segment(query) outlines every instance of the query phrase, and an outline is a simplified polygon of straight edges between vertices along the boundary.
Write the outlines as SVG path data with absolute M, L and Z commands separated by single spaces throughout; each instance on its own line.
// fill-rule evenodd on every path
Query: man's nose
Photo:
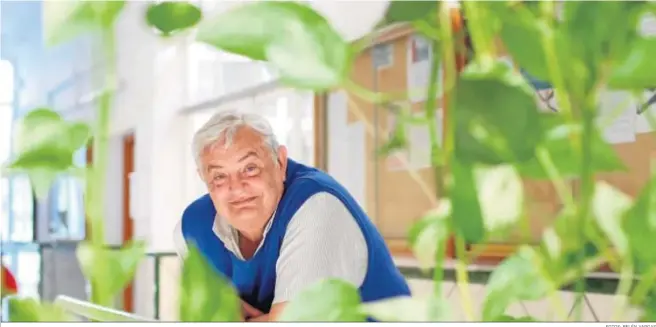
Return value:
M 229 177 L 228 184 L 229 190 L 238 192 L 243 190 L 244 188 L 244 181 L 240 176 L 236 175 L 237 176 L 233 175 Z

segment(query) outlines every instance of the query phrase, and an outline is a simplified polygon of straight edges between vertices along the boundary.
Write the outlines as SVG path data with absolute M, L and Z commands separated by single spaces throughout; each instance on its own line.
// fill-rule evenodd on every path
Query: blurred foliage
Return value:
M 460 10 L 466 18 L 466 35 L 452 31 L 452 2 L 393 1 L 381 19 L 381 24 L 408 23 L 435 43 L 432 55 L 436 58 L 431 69 L 455 70 L 454 52 L 469 54 L 467 65 L 455 76 L 447 75 L 444 87 L 435 73 L 427 90 L 443 90 L 450 99 L 451 118 L 447 121 L 445 142 L 442 146 L 432 132 L 431 148 L 436 182 L 445 187 L 435 209 L 425 215 L 410 231 L 409 240 L 424 268 L 435 266 L 435 281 L 440 282 L 447 240 L 455 235 L 459 288 L 467 292 L 466 264 L 470 261 L 463 244 L 485 241 L 493 231 L 522 224 L 523 188 L 521 177 L 549 180 L 557 187 L 564 206 L 555 224 L 546 229 L 540 246 L 524 245 L 496 268 L 489 279 L 481 314 L 472 312 L 470 299 L 464 295 L 462 303 L 468 318 L 489 321 L 534 321 L 534 317 L 510 317 L 505 310 L 516 301 L 544 299 L 566 284 L 582 285 L 585 275 L 607 261 L 625 272 L 635 268 L 637 287 L 618 290 L 618 296 L 631 296 L 633 306 L 643 308 L 645 321 L 654 317 L 656 256 L 647 250 L 656 238 L 656 201 L 653 177 L 636 201 L 607 184 L 593 182 L 594 173 L 626 170 L 611 147 L 603 141 L 594 122 L 601 92 L 609 89 L 637 92 L 656 86 L 656 39 L 639 34 L 638 21 L 648 13 L 654 14 L 654 5 L 644 1 L 534 1 L 466 2 Z M 160 2 L 149 6 L 144 19 L 159 35 L 168 37 L 197 27 L 195 39 L 219 50 L 270 63 L 287 86 L 319 92 L 340 88 L 377 103 L 388 97 L 357 88 L 350 78 L 353 61 L 359 54 L 321 14 L 301 2 L 248 2 L 206 18 L 197 6 L 184 2 Z M 281 321 L 362 321 L 367 316 L 386 321 L 444 321 L 447 305 L 438 294 L 428 299 L 396 298 L 361 304 L 357 289 L 339 280 L 325 280 L 309 288 L 288 304 Z M 72 154 L 89 140 L 91 129 L 84 124 L 64 122 L 52 109 L 36 109 L 23 118 L 16 134 L 17 154 L 9 167 L 11 173 L 28 173 L 38 195 L 45 195 L 54 177 L 72 168 Z M 181 282 L 180 318 L 184 321 L 240 321 L 239 298 L 230 284 L 207 265 L 202 256 L 193 249 L 185 261 Z M 57 44 L 93 30 L 110 31 L 125 3 L 121 1 L 46 2 L 44 30 L 48 44 Z M 92 282 L 95 301 L 106 305 L 130 281 L 145 249 L 138 243 L 113 253 L 94 243 L 81 245 L 78 254 L 85 274 Z M 67 318 L 50 305 L 22 299 L 12 299 L 12 321 L 63 321 Z M 540 114 L 532 85 L 554 86 L 559 113 Z M 407 146 L 406 127 L 410 119 L 398 119 L 394 134 L 379 153 L 385 155 Z M 581 178 L 581 195 L 563 191 L 564 178 Z M 512 69 L 496 56 L 498 39 L 520 70 Z M 101 121 L 92 136 L 101 140 L 107 137 L 107 121 Z M 425 102 L 426 124 L 434 114 L 433 100 Z M 100 167 L 95 163 L 89 168 L 93 174 L 105 174 Z M 89 181 L 92 188 L 101 186 L 96 179 Z

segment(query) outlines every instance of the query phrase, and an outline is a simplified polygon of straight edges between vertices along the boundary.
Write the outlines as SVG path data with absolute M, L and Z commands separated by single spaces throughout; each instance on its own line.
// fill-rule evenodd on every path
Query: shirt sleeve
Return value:
M 183 260 L 187 253 L 187 246 L 182 231 L 182 221 L 179 221 L 174 228 L 173 237 L 174 246 L 177 253 L 181 260 Z
M 341 279 L 358 287 L 363 283 L 367 271 L 368 257 L 368 249 L 362 232 L 354 217 L 340 200 L 331 194 L 323 192 L 311 196 L 298 210 L 289 223 L 281 248 L 276 267 L 277 277 L 273 304 L 289 301 L 294 298 L 299 292 L 322 279 L 331 278 Z

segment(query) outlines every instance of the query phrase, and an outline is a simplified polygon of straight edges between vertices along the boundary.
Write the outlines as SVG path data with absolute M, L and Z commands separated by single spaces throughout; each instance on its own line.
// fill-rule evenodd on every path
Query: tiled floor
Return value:
M 595 294 L 587 294 L 583 308 L 582 320 L 587 322 L 602 321 L 613 321 L 614 310 L 617 306 L 613 295 Z M 542 300 L 526 302 L 516 303 L 511 306 L 506 313 L 512 316 L 519 317 L 529 315 L 539 320 L 546 321 L 558 321 L 557 317 L 552 311 L 552 306 L 549 300 Z M 443 282 L 443 291 L 451 307 L 451 321 L 464 321 L 465 319 L 460 303 L 462 298 L 460 291 L 453 282 Z M 413 292 L 413 296 L 422 297 L 428 297 L 432 291 L 433 281 L 422 279 L 409 279 L 408 281 Z M 469 287 L 475 314 L 480 314 L 480 310 L 485 294 L 485 286 L 480 284 L 470 284 Z M 559 295 L 564 309 L 568 315 L 573 315 L 572 310 L 575 299 L 575 294 L 571 292 L 561 291 Z M 638 310 L 630 310 L 621 321 L 637 321 L 639 314 Z M 481 320 L 477 316 L 475 320 Z

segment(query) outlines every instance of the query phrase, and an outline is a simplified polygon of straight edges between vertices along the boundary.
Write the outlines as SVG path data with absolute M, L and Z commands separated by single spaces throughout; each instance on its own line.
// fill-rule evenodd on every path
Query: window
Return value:
M 39 288 L 41 265 L 39 252 L 26 249 L 22 249 L 17 254 L 17 263 L 16 274 L 17 282 L 20 286 L 19 292 L 22 296 L 38 298 L 39 296 Z
M 26 175 L 18 175 L 12 177 L 10 182 L 12 195 L 10 207 L 11 207 L 10 218 L 13 222 L 13 227 L 10 231 L 9 241 L 14 242 L 32 242 L 34 239 L 34 198 L 30 181 Z
M 9 159 L 11 155 L 11 151 L 13 116 L 14 84 L 14 72 L 13 67 L 9 61 L 4 60 L 0 60 L 0 165 L 4 165 Z M 0 180 L 0 226 L 2 229 L 0 232 L 0 241 L 4 241 L 9 239 L 10 221 L 10 205 L 11 199 L 9 179 L 5 177 Z
M 387 68 L 393 65 L 393 59 L 394 61 L 393 52 L 393 48 L 392 44 L 388 43 L 379 44 L 375 45 L 372 49 L 372 55 L 374 66 L 378 69 L 382 69 Z
M 9 238 L 10 223 L 9 218 L 9 178 L 1 178 L 0 181 L 0 242 L 3 242 Z

